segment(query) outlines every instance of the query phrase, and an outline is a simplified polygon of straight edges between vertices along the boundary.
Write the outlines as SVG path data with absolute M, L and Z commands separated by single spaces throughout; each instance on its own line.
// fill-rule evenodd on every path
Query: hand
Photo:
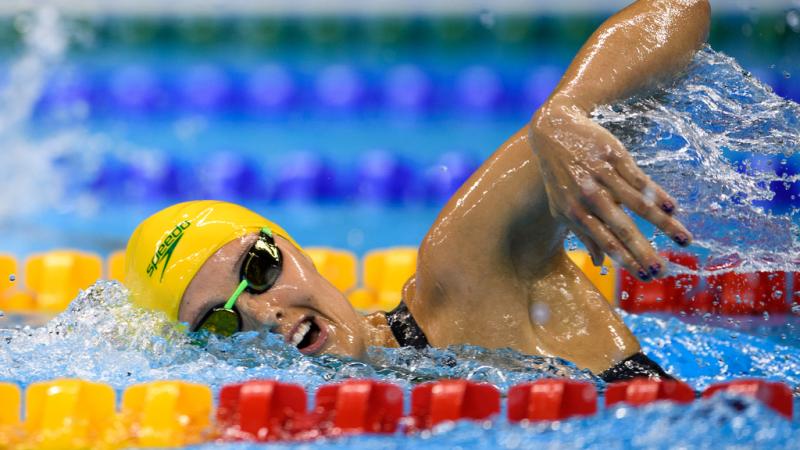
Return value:
M 623 209 L 622 204 L 659 228 L 681 246 L 688 246 L 693 236 L 672 214 L 677 208 L 677 202 L 646 175 L 637 165 L 625 147 L 608 131 L 591 120 L 586 113 L 566 100 L 557 98 L 552 99 L 536 113 L 529 127 L 529 136 L 534 152 L 538 155 L 551 213 L 569 227 L 589 250 L 594 264 L 600 266 L 604 253 L 644 281 L 663 274 L 663 261 Z

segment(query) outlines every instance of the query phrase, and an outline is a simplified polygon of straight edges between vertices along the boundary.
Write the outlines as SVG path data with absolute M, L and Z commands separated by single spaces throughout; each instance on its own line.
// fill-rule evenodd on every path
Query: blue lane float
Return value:
M 346 117 L 375 112 L 410 114 L 441 112 L 459 115 L 520 113 L 528 115 L 544 101 L 558 82 L 564 70 L 564 64 L 544 62 L 525 73 L 515 73 L 513 69 L 474 65 L 437 73 L 439 69 L 413 64 L 403 64 L 375 72 L 353 64 L 333 64 L 312 70 L 275 63 L 239 68 L 210 64 L 203 64 L 156 67 L 145 64 L 133 64 L 116 68 L 111 71 L 74 67 L 54 75 L 46 85 L 39 109 L 43 113 L 56 112 L 67 103 L 84 102 L 90 114 L 113 115 L 161 112 L 176 114 L 189 113 L 210 114 L 273 114 L 277 116 L 299 109 L 325 116 Z M 764 72 L 765 80 L 775 86 L 776 92 L 787 98 L 800 99 L 800 91 L 791 78 L 768 76 L 771 72 Z
M 253 200 L 273 202 L 352 202 L 368 204 L 430 203 L 439 204 L 446 202 L 480 165 L 479 157 L 469 151 L 448 151 L 429 164 L 424 164 L 388 150 L 370 150 L 348 163 L 335 164 L 315 151 L 288 152 L 278 160 L 266 162 L 239 152 L 225 150 L 198 159 L 178 160 L 165 153 L 143 152 L 126 155 L 110 155 L 105 157 L 96 176 L 86 187 L 96 194 L 108 198 L 167 200 L 211 197 L 229 200 Z M 753 155 L 741 152 L 729 152 L 726 159 L 741 173 L 768 175 L 764 185 L 774 193 L 774 198 L 758 204 L 776 211 L 782 211 L 800 207 L 800 183 L 794 179 L 800 172 L 800 156 L 787 158 L 782 155 Z
M 433 82 L 429 75 L 419 66 L 408 64 L 394 67 L 388 71 L 383 81 L 383 97 L 386 107 L 391 111 L 401 113 L 421 113 L 433 107 L 434 89 Z
M 365 203 L 395 203 L 412 200 L 420 194 L 419 187 L 416 182 L 415 169 L 411 163 L 400 156 L 384 150 L 373 150 L 362 155 L 358 162 L 354 172 L 353 185 L 350 192 L 354 200 Z
M 147 66 L 132 65 L 121 68 L 112 73 L 107 79 L 106 91 L 108 96 L 99 101 L 101 106 L 109 106 L 112 111 L 124 111 L 142 113 L 149 113 L 155 111 L 164 105 L 166 94 L 163 77 Z M 110 105 L 104 105 L 104 101 L 109 101 Z
M 245 80 L 245 97 L 250 111 L 256 113 L 278 113 L 295 107 L 299 98 L 296 77 L 288 68 L 279 64 L 266 64 L 255 69 Z
M 235 98 L 233 83 L 230 75 L 222 68 L 207 64 L 190 67 L 180 78 L 176 87 L 180 97 L 180 106 L 187 111 L 223 112 L 230 109 Z

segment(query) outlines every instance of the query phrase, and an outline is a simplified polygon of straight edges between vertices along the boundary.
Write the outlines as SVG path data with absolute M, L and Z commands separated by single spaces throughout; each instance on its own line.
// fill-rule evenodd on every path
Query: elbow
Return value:
M 683 10 L 685 14 L 690 15 L 690 16 L 707 24 L 710 22 L 711 8 L 709 0 L 671 0 L 670 3 L 674 4 Z
M 711 9 L 709 0 L 687 0 L 689 4 L 689 8 L 688 15 L 696 21 L 699 32 L 698 41 L 698 47 L 707 41 L 710 29 Z
M 669 9 L 678 12 L 675 16 L 679 24 L 683 27 L 688 27 L 689 35 L 694 37 L 696 41 L 695 48 L 699 48 L 707 40 L 710 28 L 711 8 L 709 0 L 667 0 L 665 3 Z
M 711 10 L 711 6 L 709 0 L 685 0 L 688 4 L 689 9 L 691 14 L 696 14 L 698 18 L 702 19 L 706 23 L 710 22 Z
M 699 12 L 704 9 L 710 15 L 710 4 L 709 0 L 667 0 L 666 2 L 669 6 L 678 8 L 683 9 L 690 9 L 694 12 Z

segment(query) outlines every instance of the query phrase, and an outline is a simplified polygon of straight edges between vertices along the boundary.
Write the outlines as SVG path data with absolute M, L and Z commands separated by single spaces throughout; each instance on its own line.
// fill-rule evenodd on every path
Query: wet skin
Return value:
M 708 32 L 709 8 L 706 0 L 653 0 L 636 2 L 607 21 L 588 40 L 547 102 L 537 111 L 530 123 L 507 140 L 472 176 L 447 203 L 420 246 L 417 271 L 404 289 L 404 299 L 432 346 L 471 344 L 491 348 L 511 347 L 526 353 L 563 357 L 597 374 L 640 350 L 637 340 L 600 294 L 565 255 L 563 239 L 570 229 L 584 242 L 597 263 L 606 254 L 643 280 L 665 276 L 663 262 L 623 209 L 623 205 L 649 221 L 682 246 L 690 243 L 692 235 L 673 215 L 680 205 L 640 170 L 619 141 L 587 116 L 595 106 L 630 96 L 680 72 L 703 43 Z M 261 295 L 243 294 L 237 305 L 244 318 L 244 329 L 270 328 L 292 341 L 298 322 L 309 319 L 326 330 L 314 333 L 315 343 L 304 348 L 307 353 L 326 352 L 361 357 L 368 346 L 397 346 L 382 314 L 360 316 L 340 293 L 319 275 L 308 258 L 284 239 L 275 240 L 285 255 L 284 272 L 274 287 Z M 180 319 L 193 324 L 210 308 L 225 301 L 238 284 L 240 258 L 257 237 L 252 235 L 230 242 L 205 263 L 188 287 L 181 304 Z

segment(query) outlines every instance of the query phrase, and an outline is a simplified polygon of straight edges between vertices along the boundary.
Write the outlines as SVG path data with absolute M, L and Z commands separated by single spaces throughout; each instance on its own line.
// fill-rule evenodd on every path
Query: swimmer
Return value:
M 142 222 L 130 237 L 126 255 L 126 283 L 136 304 L 166 313 L 171 319 L 189 324 L 191 330 L 205 329 L 226 335 L 245 330 L 270 330 L 307 355 L 327 353 L 363 358 L 368 347 L 476 345 L 488 348 L 511 348 L 529 354 L 564 358 L 610 381 L 642 376 L 670 377 L 641 351 L 639 343 L 610 305 L 566 255 L 563 238 L 570 229 L 584 243 L 598 266 L 606 254 L 643 281 L 664 277 L 665 264 L 622 207 L 651 222 L 682 247 L 691 243 L 692 235 L 673 215 L 679 205 L 640 169 L 624 147 L 612 134 L 588 118 L 592 108 L 637 94 L 682 72 L 707 37 L 710 11 L 707 0 L 639 0 L 610 18 L 586 42 L 545 104 L 535 114 L 530 122 L 499 147 L 450 199 L 421 243 L 415 275 L 404 285 L 402 302 L 396 310 L 361 316 L 341 293 L 318 273 L 310 259 L 284 229 L 242 206 L 217 201 L 195 201 L 170 206 Z

